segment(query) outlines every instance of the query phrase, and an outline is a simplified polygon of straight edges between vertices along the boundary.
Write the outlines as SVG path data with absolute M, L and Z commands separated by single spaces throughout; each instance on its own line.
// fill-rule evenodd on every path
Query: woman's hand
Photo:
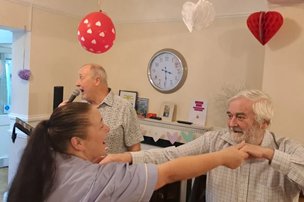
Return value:
M 100 164 L 105 164 L 113 162 L 119 162 L 132 163 L 132 157 L 130 153 L 128 152 L 124 152 L 126 153 L 114 154 L 109 154 L 102 159 L 99 163 Z
M 222 155 L 223 165 L 229 168 L 234 169 L 240 166 L 244 160 L 246 160 L 249 156 L 249 154 L 245 151 L 242 150 L 242 148 L 246 145 L 245 142 L 243 142 L 241 143 L 224 149 L 220 151 Z

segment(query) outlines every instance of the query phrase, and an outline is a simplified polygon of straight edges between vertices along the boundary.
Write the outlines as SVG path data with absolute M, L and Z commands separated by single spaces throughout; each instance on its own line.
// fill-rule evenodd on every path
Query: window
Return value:
M 10 107 L 11 99 L 11 65 L 11 59 L 7 57 L 6 58 L 6 54 L 0 53 L 0 114 L 4 114 L 8 113 Z
M 0 28 L 0 115 L 6 114 L 9 112 L 11 101 L 11 79 L 12 65 L 11 56 L 12 36 L 12 32 L 11 32 L 7 30 L 1 30 Z

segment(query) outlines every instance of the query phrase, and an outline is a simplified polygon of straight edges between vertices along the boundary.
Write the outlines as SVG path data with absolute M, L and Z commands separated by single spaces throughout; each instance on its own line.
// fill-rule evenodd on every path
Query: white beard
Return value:
M 231 135 L 233 139 L 237 144 L 242 142 L 243 141 L 250 144 L 259 145 L 260 143 L 260 137 L 259 135 L 261 131 L 259 130 L 261 130 L 257 124 L 250 129 L 251 130 L 239 132 L 234 132 L 234 130 L 230 128 L 229 130 Z

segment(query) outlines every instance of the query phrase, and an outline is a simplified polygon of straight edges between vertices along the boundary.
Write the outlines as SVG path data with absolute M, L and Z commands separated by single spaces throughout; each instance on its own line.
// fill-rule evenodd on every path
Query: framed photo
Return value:
M 139 92 L 133 91 L 119 90 L 119 96 L 125 99 L 130 102 L 132 106 L 136 109 L 136 104 L 138 93 Z
M 145 118 L 147 116 L 149 103 L 149 99 L 147 98 L 140 98 L 140 96 L 137 100 L 136 109 L 137 109 L 137 113 L 138 117 L 143 118 Z
M 167 121 L 171 121 L 169 122 L 173 121 L 173 116 L 175 108 L 175 104 L 173 103 L 167 102 L 163 102 L 165 103 L 162 103 L 160 113 L 160 117 L 163 119 L 161 120 Z

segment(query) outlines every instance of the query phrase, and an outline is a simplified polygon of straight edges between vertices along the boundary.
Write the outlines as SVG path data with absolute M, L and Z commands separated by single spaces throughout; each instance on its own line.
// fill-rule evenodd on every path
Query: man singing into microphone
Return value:
M 108 153 L 121 153 L 127 151 L 140 151 L 140 143 L 143 139 L 139 126 L 135 110 L 130 103 L 126 100 L 114 94 L 108 86 L 107 79 L 107 75 L 105 69 L 99 65 L 93 64 L 86 64 L 81 67 L 79 71 L 79 78 L 76 83 L 76 85 L 79 89 L 81 93 L 82 99 L 93 105 L 97 107 L 103 116 L 103 122 L 110 127 L 110 131 L 107 136 L 106 141 L 108 148 Z

